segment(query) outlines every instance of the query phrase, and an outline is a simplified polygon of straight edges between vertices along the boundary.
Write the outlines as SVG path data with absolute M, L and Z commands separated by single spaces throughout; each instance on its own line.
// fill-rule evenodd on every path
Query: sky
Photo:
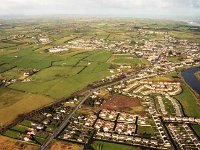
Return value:
M 78 15 L 101 16 L 116 16 L 137 17 L 148 17 L 152 18 L 159 17 L 200 17 L 200 0 L 0 0 L 0 16 L 15 15 L 56 15 Z

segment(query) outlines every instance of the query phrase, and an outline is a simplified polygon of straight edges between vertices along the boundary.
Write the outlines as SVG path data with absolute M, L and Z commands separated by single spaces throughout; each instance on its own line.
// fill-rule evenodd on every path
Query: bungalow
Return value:
M 40 130 L 44 129 L 44 126 L 40 124 L 40 126 L 39 124 L 36 128 Z
M 33 138 L 29 135 L 26 136 L 22 139 L 27 142 L 32 140 L 30 139 Z
M 37 131 L 36 130 L 32 130 L 28 132 L 27 131 L 27 135 L 36 135 Z
M 64 133 L 63 139 L 67 139 L 71 137 L 71 135 L 66 133 L 65 135 Z

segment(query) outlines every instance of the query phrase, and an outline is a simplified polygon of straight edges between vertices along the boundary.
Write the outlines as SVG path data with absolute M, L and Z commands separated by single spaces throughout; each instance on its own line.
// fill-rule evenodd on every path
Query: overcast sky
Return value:
M 185 17 L 189 16 L 200 17 L 200 0 L 0 0 L 0 15 L 52 15 L 67 14 L 71 15 L 75 14 L 76 15 L 98 15 L 117 16 L 140 17 L 159 17 L 163 16 L 172 17 Z

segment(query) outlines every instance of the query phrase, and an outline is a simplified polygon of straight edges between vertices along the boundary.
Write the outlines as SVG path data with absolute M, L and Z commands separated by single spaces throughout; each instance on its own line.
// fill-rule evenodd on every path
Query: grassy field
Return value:
M 198 125 L 192 125 L 192 127 L 200 139 L 200 126 Z
M 97 81 L 112 74 L 109 71 L 110 64 L 105 62 L 109 59 L 110 55 L 111 57 L 111 52 L 107 51 L 99 51 L 95 52 L 85 52 L 77 54 L 76 54 L 72 57 L 67 57 L 66 60 L 59 61 L 54 63 L 52 67 L 45 68 L 40 71 L 29 78 L 32 80 L 29 82 L 17 82 L 8 87 L 11 87 L 9 88 L 20 90 L 37 94 L 41 94 L 45 95 L 50 96 L 53 98 L 58 99 L 69 96 L 71 94 L 76 91 L 81 89 L 91 83 L 95 81 Z M 59 57 L 63 59 L 63 56 Z
M 188 31 L 172 31 L 174 32 L 170 32 L 170 34 L 180 39 L 186 39 L 191 42 L 195 42 L 200 43 L 199 40 L 200 42 L 200 36 L 199 32 L 192 31 L 194 32 Z
M 14 67 L 16 65 L 12 64 L 2 64 L 4 65 L 0 65 L 0 73 L 4 72 Z
M 9 122 L 16 118 L 19 114 L 23 114 L 24 113 L 29 112 L 36 109 L 53 102 L 55 101 L 51 98 L 45 96 L 32 94 L 28 93 L 25 93 L 12 90 L 3 88 L 1 86 L 0 91 L 0 123 L 1 125 Z
M 88 67 L 87 70 L 91 72 L 89 72 L 85 71 L 79 74 L 78 74 L 64 78 L 57 78 L 50 80 L 44 78 L 44 79 L 42 82 L 35 74 L 34 78 L 39 79 L 34 81 L 24 83 L 20 82 L 18 82 L 10 86 L 11 88 L 39 94 L 48 95 L 56 99 L 60 99 L 60 98 L 69 96 L 74 92 L 81 89 L 87 85 L 95 81 L 97 81 L 111 74 L 106 70 L 103 70 L 99 71 L 99 69 L 95 68 L 92 66 L 93 67 Z M 54 75 L 51 76 L 55 77 Z
M 117 150 L 142 150 L 140 148 L 132 146 L 129 146 L 118 144 L 105 142 L 95 141 L 92 145 L 95 150 L 112 150 L 110 149 Z
M 59 57 L 52 55 L 46 54 L 46 55 L 35 52 L 33 51 L 39 48 L 39 46 L 23 46 L 19 48 L 21 49 L 18 53 L 14 53 L 9 55 L 4 55 L 0 57 L 0 61 L 6 63 L 6 67 L 2 66 L 0 66 L 0 72 L 5 71 L 5 69 L 8 69 L 14 66 L 19 67 L 17 68 L 30 69 L 43 69 L 50 66 L 52 61 L 56 61 L 60 59 Z
M 151 126 L 138 126 L 137 134 L 138 134 L 145 137 L 148 136 L 148 137 L 154 135 L 153 130 Z
M 146 64 L 146 65 L 150 63 L 145 59 L 136 57 L 137 56 L 131 55 L 112 55 L 112 56 L 109 61 L 110 62 L 116 64 L 129 65 L 133 65 Z
M 108 51 L 105 51 L 101 50 L 103 51 L 98 51 L 94 54 L 86 58 L 85 60 L 90 61 L 101 62 L 105 62 L 112 56 L 112 52 Z
M 158 77 L 153 77 L 149 79 L 149 81 L 156 82 L 161 82 L 159 81 L 166 82 L 172 82 L 173 80 L 173 79 L 168 77 L 162 76 L 156 76 Z
M 17 79 L 21 77 L 23 75 L 24 71 L 16 68 L 12 68 L 14 69 L 11 69 L 7 71 L 0 74 L 0 79 L 13 79 L 13 78 Z
M 84 68 L 82 67 L 77 67 L 61 66 L 54 66 L 46 69 L 44 69 L 31 77 L 32 80 L 35 81 L 39 81 L 37 82 L 44 81 L 48 81 L 56 79 L 66 78 L 70 76 L 72 76 L 76 74 L 82 70 Z
M 172 103 L 170 100 L 164 97 L 162 98 L 167 112 L 168 112 L 169 115 L 175 115 L 176 113 Z
M 59 39 L 52 42 L 51 45 L 64 45 L 65 43 L 66 42 L 70 40 L 75 38 L 75 36 L 67 36 L 69 37 L 64 37 Z
M 194 96 L 187 85 L 183 84 L 182 85 L 183 92 L 179 95 L 175 96 L 175 98 L 177 98 L 182 105 L 184 109 L 184 111 L 186 114 L 186 115 L 195 117 L 199 118 L 200 116 L 200 108 Z
M 175 56 L 170 56 L 169 55 L 168 60 L 172 62 L 177 63 L 181 62 L 180 59 L 181 61 L 181 57 Z

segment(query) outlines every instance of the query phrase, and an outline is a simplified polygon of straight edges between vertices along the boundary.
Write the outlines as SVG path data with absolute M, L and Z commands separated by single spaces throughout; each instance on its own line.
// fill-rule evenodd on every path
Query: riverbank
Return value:
M 192 90 L 197 96 L 200 96 L 200 81 L 196 78 L 195 73 L 199 72 L 200 70 L 200 66 L 198 67 L 190 68 L 182 71 L 181 74 L 181 75 L 185 82 Z

